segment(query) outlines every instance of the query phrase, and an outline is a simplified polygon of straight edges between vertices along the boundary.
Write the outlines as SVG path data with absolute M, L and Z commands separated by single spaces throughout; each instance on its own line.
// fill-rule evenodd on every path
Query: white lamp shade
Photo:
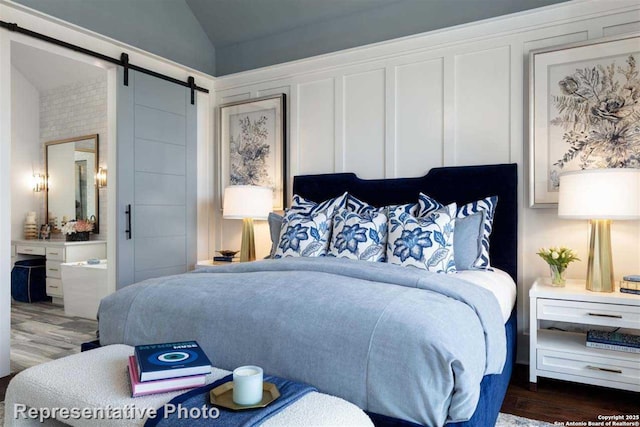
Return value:
M 640 218 L 640 169 L 621 168 L 613 169 L 594 169 L 569 172 L 560 175 L 560 184 L 558 214 L 559 217 L 570 219 L 601 219 L 624 220 Z
M 230 186 L 225 188 L 223 207 L 223 217 L 229 219 L 242 219 L 246 218 L 259 219 L 267 219 L 269 213 L 272 209 L 273 203 L 273 192 L 271 188 L 265 187 L 245 185 L 239 185 L 237 186 Z

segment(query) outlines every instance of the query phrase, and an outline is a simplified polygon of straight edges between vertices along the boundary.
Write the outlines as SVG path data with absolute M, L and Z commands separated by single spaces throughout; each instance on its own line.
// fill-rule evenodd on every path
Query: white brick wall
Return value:
M 40 93 L 40 137 L 43 148 L 45 142 L 99 133 L 99 166 L 106 169 L 107 151 L 107 81 L 105 76 L 104 78 L 76 83 L 59 87 Z M 99 190 L 99 233 L 96 237 L 106 239 L 107 231 L 107 192 L 105 188 Z M 45 207 L 43 205 L 41 218 L 44 218 Z

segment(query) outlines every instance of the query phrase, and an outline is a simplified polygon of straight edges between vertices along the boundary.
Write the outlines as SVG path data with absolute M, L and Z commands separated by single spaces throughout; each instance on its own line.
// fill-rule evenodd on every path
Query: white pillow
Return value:
M 411 266 L 439 273 L 451 273 L 455 272 L 454 250 L 453 246 L 456 209 L 456 204 L 452 203 L 430 214 L 425 218 L 417 218 L 406 212 L 395 210 L 389 210 L 389 232 L 387 248 L 387 262 L 398 265 Z
M 321 212 L 310 215 L 288 215 L 284 218 L 274 258 L 291 257 L 311 257 L 326 256 L 330 241 L 330 237 L 332 229 L 332 219 L 325 213 Z
M 346 210 L 342 210 L 334 215 L 332 236 L 328 255 L 336 257 L 377 262 L 384 262 L 386 258 L 386 249 L 388 232 L 387 219 L 387 215 L 383 213 L 360 214 Z

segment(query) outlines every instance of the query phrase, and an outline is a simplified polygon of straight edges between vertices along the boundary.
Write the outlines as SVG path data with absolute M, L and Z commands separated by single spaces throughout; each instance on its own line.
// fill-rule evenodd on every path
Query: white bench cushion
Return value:
M 14 419 L 14 409 L 16 404 L 23 404 L 33 408 L 122 408 L 134 406 L 138 409 L 152 408 L 157 409 L 181 393 L 182 391 L 131 398 L 127 367 L 127 357 L 133 353 L 133 347 L 125 345 L 111 345 L 86 352 L 69 356 L 33 367 L 21 372 L 13 378 L 8 387 L 5 399 L 5 427 L 41 425 L 38 420 L 22 419 Z M 340 398 L 312 391 L 265 422 L 263 427 L 288 426 L 338 426 L 342 425 L 357 426 L 373 426 L 372 422 L 363 411 L 354 405 Z M 142 426 L 147 418 L 137 419 L 64 419 L 64 424 L 82 426 Z M 207 378 L 208 384 L 229 374 L 229 371 L 214 368 L 212 373 Z M 43 425 L 61 425 L 54 420 L 50 420 Z

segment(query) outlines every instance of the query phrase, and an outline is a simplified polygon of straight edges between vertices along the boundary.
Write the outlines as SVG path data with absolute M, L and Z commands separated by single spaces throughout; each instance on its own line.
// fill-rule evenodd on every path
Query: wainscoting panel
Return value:
M 354 172 L 363 178 L 373 178 L 385 176 L 384 158 L 385 148 L 385 69 L 378 69 L 344 76 L 344 149 L 343 170 Z
M 335 128 L 334 122 L 335 116 L 334 79 L 330 78 L 311 82 L 298 85 L 297 154 L 298 163 L 297 168 L 297 174 L 308 174 L 333 172 L 335 168 L 335 146 L 334 142 Z
M 251 98 L 251 93 L 249 92 L 241 92 L 243 93 L 239 93 L 219 98 L 219 102 L 217 104 L 218 106 L 224 104 L 238 101 L 242 101 Z
M 564 34 L 528 41 L 523 44 L 526 57 L 525 59 L 528 64 L 529 51 L 554 46 L 584 41 L 588 39 L 588 31 L 581 31 L 574 33 Z M 527 71 L 527 77 L 528 75 L 528 68 Z
M 443 58 L 438 58 L 433 60 L 398 66 L 396 68 L 395 131 L 395 175 L 399 177 L 421 176 L 434 167 L 439 167 L 443 165 L 443 98 L 444 94 L 443 85 Z
M 510 46 L 501 46 L 497 48 L 455 56 L 455 153 L 457 165 L 472 165 L 509 162 L 510 128 Z

